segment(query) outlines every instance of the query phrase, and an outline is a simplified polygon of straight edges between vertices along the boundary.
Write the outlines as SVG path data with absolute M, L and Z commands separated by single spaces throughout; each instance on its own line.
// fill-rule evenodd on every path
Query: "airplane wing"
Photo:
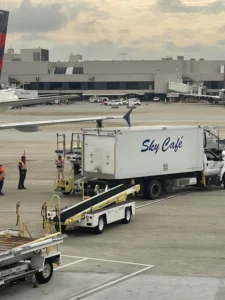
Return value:
M 130 119 L 130 115 L 132 111 L 132 109 L 131 109 L 123 116 L 113 116 L 95 117 L 79 118 L 73 119 L 69 119 L 49 120 L 44 121 L 24 122 L 13 123 L 1 124 L 0 126 L 0 130 L 7 129 L 13 129 L 13 128 L 19 131 L 26 132 L 36 132 L 41 130 L 39 126 L 44 126 L 61 124 L 74 123 L 80 122 L 97 121 L 109 120 L 118 119 L 122 119 L 122 118 L 127 122 L 128 126 L 131 126 Z
M 44 97 L 25 99 L 21 99 L 8 101 L 0 102 L 0 107 L 10 106 L 11 107 L 26 105 L 41 104 L 41 103 L 52 102 L 56 100 L 66 100 L 72 98 L 78 98 L 79 96 L 75 94 L 71 95 L 61 95 Z

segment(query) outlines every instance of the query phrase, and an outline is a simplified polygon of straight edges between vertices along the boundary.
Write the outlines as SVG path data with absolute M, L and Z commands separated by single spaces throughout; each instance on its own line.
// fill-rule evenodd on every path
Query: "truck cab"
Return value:
M 209 150 L 205 150 L 204 153 L 204 171 L 206 179 L 206 185 L 219 185 L 224 181 L 225 167 L 224 161 L 218 156 L 216 154 Z

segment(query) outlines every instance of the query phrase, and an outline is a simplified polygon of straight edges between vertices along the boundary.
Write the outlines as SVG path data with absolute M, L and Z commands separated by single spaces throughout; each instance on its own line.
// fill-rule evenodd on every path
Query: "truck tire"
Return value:
M 148 199 L 153 200 L 154 200 L 158 198 L 162 192 L 162 187 L 161 183 L 157 180 L 152 180 L 154 181 L 150 181 L 148 187 Z
M 223 175 L 223 186 L 225 190 L 225 172 Z
M 66 230 L 66 227 L 68 226 L 64 225 L 61 224 L 61 231 L 63 234 Z M 58 233 L 60 229 L 60 228 L 58 224 L 55 224 L 55 229 Z
M 125 218 L 123 219 L 123 223 L 126 224 L 128 224 L 130 222 L 132 214 L 131 212 L 131 208 L 129 207 L 125 209 Z
M 94 191 L 96 190 L 90 189 L 85 189 L 84 192 L 84 196 L 92 197 L 96 195 L 98 194 Z
M 63 196 L 64 195 L 68 195 L 72 194 L 73 190 L 71 190 L 68 192 L 62 191 Z
M 35 277 L 38 283 L 40 284 L 44 284 L 48 283 L 51 279 L 53 274 L 53 264 L 51 260 L 47 260 L 46 262 L 45 260 L 44 270 L 40 272 L 35 274 Z
M 95 232 L 96 234 L 100 234 L 104 231 L 105 225 L 105 219 L 102 215 L 100 218 L 99 216 L 98 225 L 99 226 L 95 227 Z

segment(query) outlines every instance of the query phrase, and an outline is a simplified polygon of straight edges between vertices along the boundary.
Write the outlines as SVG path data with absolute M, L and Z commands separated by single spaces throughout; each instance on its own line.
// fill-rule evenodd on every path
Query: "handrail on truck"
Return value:
M 19 200 L 16 204 L 16 212 L 17 218 L 16 225 L 18 228 L 18 235 L 24 237 L 25 235 L 25 231 L 27 232 L 30 237 L 31 238 L 32 238 L 31 234 L 26 224 L 24 222 L 22 225 L 22 230 L 21 227 L 20 212 L 20 202 Z
M 48 211 L 51 210 L 51 205 L 53 201 L 53 200 L 57 199 L 57 204 L 55 205 L 55 209 L 56 215 L 58 219 L 59 228 L 59 232 L 62 233 L 61 230 L 61 218 L 60 214 L 61 208 L 61 200 L 59 196 L 57 195 L 53 195 L 50 200 L 47 206 L 47 209 Z

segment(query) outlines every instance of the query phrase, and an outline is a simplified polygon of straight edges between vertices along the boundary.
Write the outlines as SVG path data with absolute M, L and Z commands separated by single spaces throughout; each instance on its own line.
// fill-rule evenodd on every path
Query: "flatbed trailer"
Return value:
M 59 213 L 56 211 L 51 209 L 50 205 L 48 206 L 46 219 L 48 224 L 51 226 L 54 225 L 56 230 L 60 229 L 59 228 L 59 222 L 61 225 L 61 230 L 65 231 L 67 226 L 72 224 L 76 225 L 80 227 L 87 227 L 94 228 L 96 233 L 102 233 L 105 226 L 107 224 L 122 220 L 126 223 L 130 222 L 131 216 L 135 214 L 135 201 L 127 201 L 129 195 L 134 195 L 140 191 L 140 185 L 121 184 L 100 194 L 94 196 L 77 204 L 70 206 L 65 207 L 61 209 Z
M 51 250 L 50 247 L 57 246 L 62 243 L 65 236 L 60 233 L 53 234 L 40 239 L 27 238 L 19 236 L 19 232 L 14 230 L 7 230 L 0 233 L 0 286 L 7 285 L 13 282 L 35 276 L 36 284 L 43 284 L 49 282 L 53 274 L 53 264 L 61 264 L 61 254 L 59 251 Z
M 16 211 L 17 215 L 17 229 L 7 229 L 0 232 L 0 286 L 9 285 L 14 282 L 23 281 L 28 278 L 32 278 L 33 282 L 37 287 L 40 284 L 45 284 L 51 280 L 53 273 L 53 265 L 61 265 L 61 254 L 59 250 L 59 244 L 61 244 L 66 236 L 60 232 L 52 233 L 44 232 L 44 236 L 39 238 L 33 238 L 25 223 L 21 227 L 20 220 L 20 206 L 17 202 L 17 207 Z M 25 237 L 25 232 L 27 232 L 29 236 Z

